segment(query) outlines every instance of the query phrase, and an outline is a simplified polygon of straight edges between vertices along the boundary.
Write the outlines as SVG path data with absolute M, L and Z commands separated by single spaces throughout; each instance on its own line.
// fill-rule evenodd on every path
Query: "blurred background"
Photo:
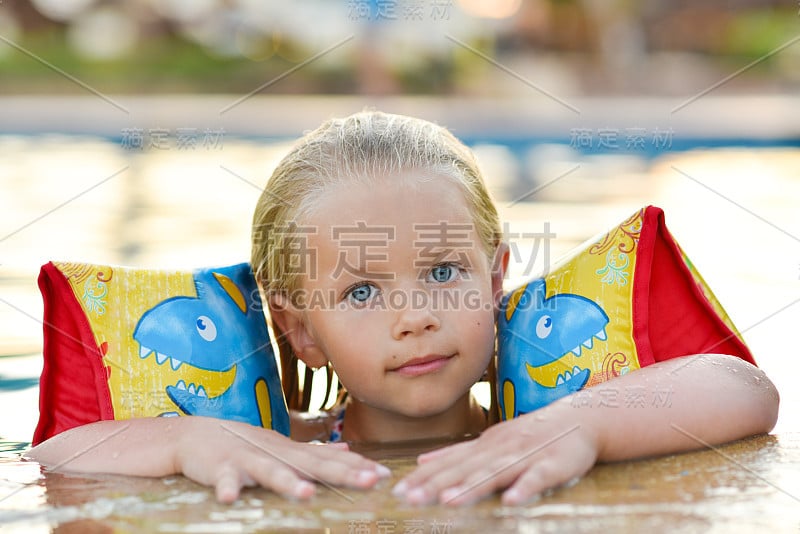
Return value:
M 83 94 L 84 89 L 65 76 L 55 76 L 31 57 L 33 53 L 87 84 L 109 93 L 134 94 L 190 93 L 245 93 L 351 35 L 355 41 L 336 53 L 329 54 L 270 88 L 270 94 L 396 94 L 525 96 L 528 88 L 511 78 L 495 76 L 494 66 L 457 42 L 463 42 L 522 74 L 532 76 L 561 97 L 582 94 L 631 94 L 686 95 L 689 81 L 698 88 L 711 84 L 798 35 L 797 4 L 778 0 L 713 0 L 705 2 L 650 0 L 645 2 L 545 0 L 301 0 L 290 2 L 238 0 L 28 0 L 4 0 L 0 14 L 0 31 L 7 45 L 0 49 L 3 69 L 2 94 Z M 796 90 L 800 81 L 800 53 L 795 48 L 765 61 L 732 81 L 727 90 L 777 92 Z
M 475 150 L 501 212 L 513 250 L 509 289 L 538 273 L 556 258 L 648 203 L 664 207 L 671 230 L 722 302 L 784 397 L 778 430 L 800 431 L 800 401 L 793 382 L 800 371 L 790 335 L 800 321 L 800 22 L 797 3 L 753 0 L 606 2 L 598 0 L 297 0 L 290 2 L 243 0 L 1 0 L 0 5 L 0 408 L 0 440 L 26 443 L 37 418 L 37 380 L 41 365 L 41 301 L 35 281 L 40 265 L 52 259 L 156 267 L 190 267 L 248 260 L 250 212 L 269 174 L 295 138 L 327 119 L 371 107 L 423 117 L 448 127 Z M 540 243 L 546 224 L 555 237 Z

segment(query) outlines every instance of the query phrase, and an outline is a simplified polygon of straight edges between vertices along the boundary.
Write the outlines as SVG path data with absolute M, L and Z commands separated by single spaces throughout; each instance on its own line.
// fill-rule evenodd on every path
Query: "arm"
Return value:
M 25 456 L 55 470 L 102 473 L 157 477 L 175 474 L 182 474 L 199 483 L 215 487 L 218 501 L 234 502 L 243 486 L 261 485 L 289 497 L 305 499 L 314 494 L 315 488 L 311 481 L 318 481 L 357 488 L 369 488 L 390 472 L 385 467 L 340 447 L 295 442 L 276 432 L 242 423 L 197 416 L 169 418 L 148 418 L 113 421 L 102 421 L 71 429 L 51 438 L 30 450 Z
M 420 456 L 420 466 L 395 487 L 395 494 L 412 503 L 438 501 L 448 504 L 461 504 L 473 501 L 497 490 L 505 490 L 502 497 L 504 504 L 521 504 L 548 488 L 564 484 L 583 475 L 598 461 L 617 461 L 696 449 L 770 431 L 776 422 L 779 399 L 775 387 L 760 369 L 732 356 L 710 354 L 685 357 L 658 363 L 564 398 L 539 410 L 490 427 L 480 438 Z M 626 395 L 633 391 L 644 399 L 643 403 L 626 402 Z M 653 402 L 657 397 L 665 402 Z

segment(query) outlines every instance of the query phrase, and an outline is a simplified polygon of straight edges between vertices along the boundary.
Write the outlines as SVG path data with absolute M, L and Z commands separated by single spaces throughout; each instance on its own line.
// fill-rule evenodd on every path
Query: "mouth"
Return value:
M 171 368 L 176 371 L 179 369 L 184 362 L 173 357 L 151 349 L 143 345 L 140 345 L 139 356 L 143 359 L 148 358 L 151 354 L 155 354 L 155 358 L 158 365 L 164 365 L 169 360 Z M 179 380 L 173 387 L 177 390 L 185 391 L 192 395 L 203 398 L 207 398 L 208 394 L 204 386 L 199 384 L 191 383 L 187 385 L 184 380 Z
M 407 361 L 400 366 L 390 371 L 406 376 L 418 376 L 435 372 L 444 367 L 456 355 L 455 353 L 450 355 L 434 354 L 411 359 Z
M 582 351 L 582 347 L 589 349 L 593 349 L 593 339 L 596 337 L 598 340 L 603 341 L 607 340 L 607 335 L 604 327 L 594 335 L 585 340 L 570 351 L 577 356 L 581 356 Z
M 193 383 L 189 383 L 188 387 L 184 380 L 179 380 L 174 387 L 179 390 L 184 390 L 193 395 L 203 398 L 209 397 L 203 385 L 199 385 L 197 386 Z
M 163 365 L 168 359 L 173 370 L 178 370 L 183 363 L 183 361 L 173 357 L 153 350 L 140 344 L 139 354 L 140 358 L 144 359 L 148 357 L 154 353 L 158 365 Z
M 558 375 L 556 381 L 556 386 L 562 385 L 571 380 L 575 375 L 579 374 L 583 370 L 579 367 L 575 365 L 571 371 L 566 371 L 563 373 Z
M 570 369 L 556 374 L 555 370 L 548 370 L 543 373 L 540 368 L 535 368 L 526 364 L 527 373 L 534 382 L 548 388 L 554 388 L 565 387 L 571 390 L 577 390 L 586 382 L 588 370 L 575 365 Z M 554 385 L 545 385 L 551 383 L 553 374 L 556 376 Z

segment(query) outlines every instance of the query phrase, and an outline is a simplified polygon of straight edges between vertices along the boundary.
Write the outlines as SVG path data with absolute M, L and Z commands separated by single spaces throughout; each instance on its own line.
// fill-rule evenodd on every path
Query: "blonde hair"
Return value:
M 257 281 L 267 297 L 278 292 L 293 300 L 307 267 L 291 252 L 297 250 L 301 236 L 296 224 L 314 209 L 315 203 L 332 187 L 345 183 L 364 182 L 398 176 L 409 171 L 419 171 L 453 179 L 461 188 L 483 249 L 491 261 L 500 242 L 501 232 L 499 217 L 472 152 L 446 129 L 422 119 L 373 111 L 365 111 L 340 119 L 331 119 L 300 139 L 274 170 L 256 206 L 253 222 L 251 263 Z M 297 373 L 297 359 L 283 336 L 276 332 L 280 347 L 284 391 L 290 409 L 309 409 L 310 387 L 300 388 Z M 310 384 L 310 369 L 303 384 Z

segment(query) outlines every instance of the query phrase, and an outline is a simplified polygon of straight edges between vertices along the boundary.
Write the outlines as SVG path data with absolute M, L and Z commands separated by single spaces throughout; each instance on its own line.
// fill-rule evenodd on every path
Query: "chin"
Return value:
M 414 404 L 407 404 L 401 408 L 401 413 L 407 417 L 416 418 L 424 418 L 436 416 L 441 414 L 452 408 L 458 399 L 450 399 L 446 400 L 438 399 L 433 400 L 427 399 L 418 401 Z

